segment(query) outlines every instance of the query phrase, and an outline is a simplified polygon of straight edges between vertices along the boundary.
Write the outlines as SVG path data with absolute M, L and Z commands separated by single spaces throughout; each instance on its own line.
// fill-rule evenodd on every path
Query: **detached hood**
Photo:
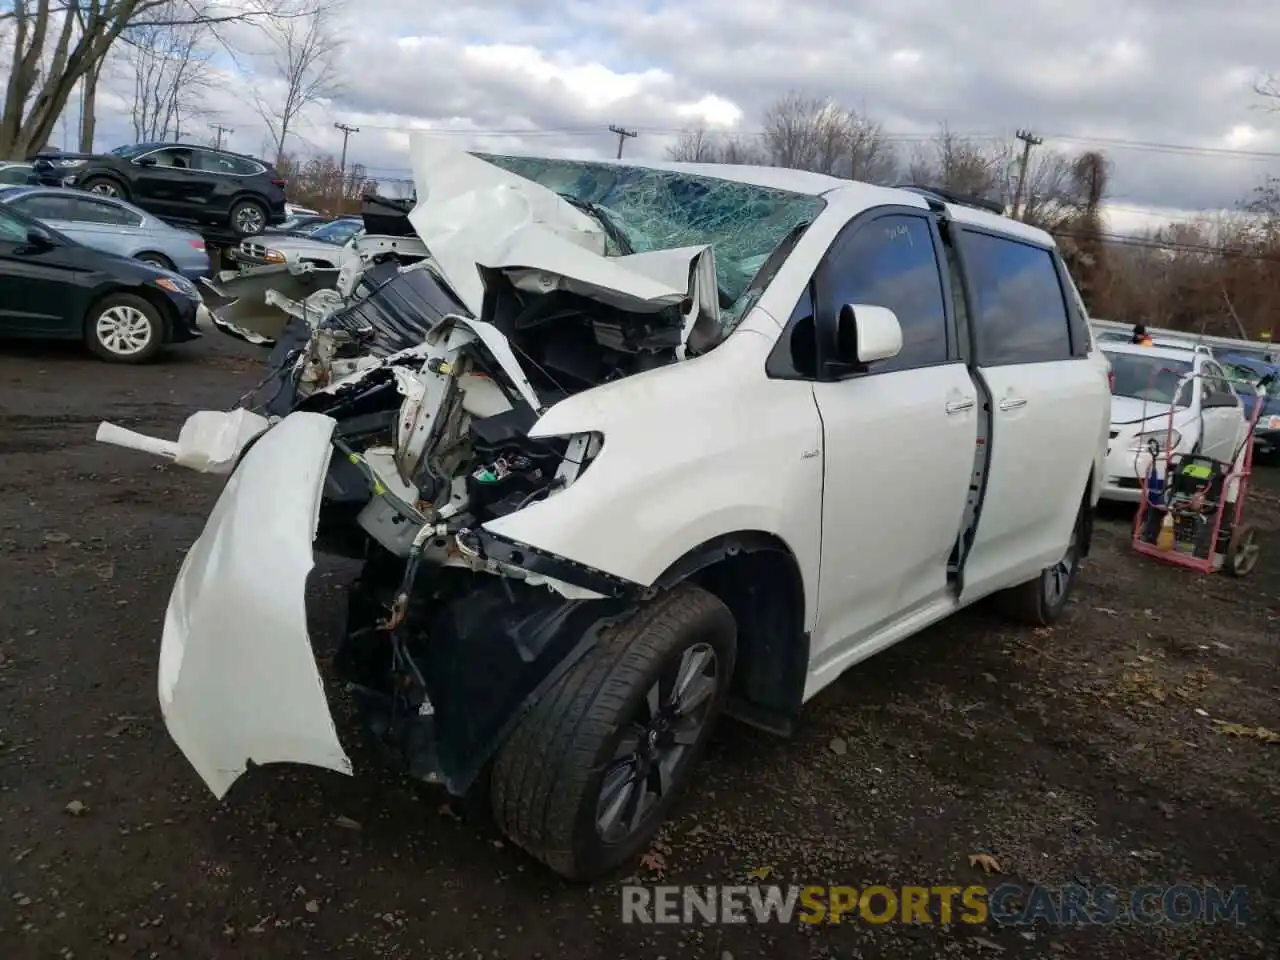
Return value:
M 411 140 L 411 154 L 418 202 L 408 218 L 457 296 L 473 315 L 480 317 L 486 289 L 480 268 L 503 271 L 517 288 L 536 293 L 569 291 L 633 313 L 656 312 L 688 301 L 690 307 L 686 336 L 695 319 L 718 322 L 719 310 L 713 250 L 707 245 L 606 257 L 607 233 L 599 221 L 549 189 L 422 133 Z
M 1123 396 L 1113 396 L 1111 403 L 1111 423 L 1113 427 L 1153 420 L 1163 424 L 1168 422 L 1170 404 L 1149 401 Z M 1185 421 L 1193 414 L 1189 408 L 1179 408 L 1174 411 L 1174 426 Z

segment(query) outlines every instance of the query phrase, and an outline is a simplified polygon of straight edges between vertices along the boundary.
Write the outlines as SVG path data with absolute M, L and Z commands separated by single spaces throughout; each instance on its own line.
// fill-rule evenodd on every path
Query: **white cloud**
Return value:
M 629 155 L 660 157 L 677 129 L 699 123 L 724 130 L 755 131 L 767 103 L 790 88 L 834 98 L 869 113 L 893 132 L 930 132 L 944 121 L 957 131 L 1007 135 L 1028 125 L 1046 137 L 1046 147 L 1078 150 L 1101 138 L 1251 151 L 1280 151 L 1280 118 L 1260 110 L 1250 82 L 1270 66 L 1280 71 L 1280 20 L 1263 0 L 1208 5 L 1201 0 L 1076 0 L 991 0 L 964 8 L 937 0 L 900 0 L 890 5 L 851 5 L 844 0 L 566 0 L 553 6 L 528 0 L 487 0 L 439 6 L 401 0 L 347 0 L 341 28 L 347 44 L 339 68 L 343 88 L 329 102 L 309 108 L 294 149 L 336 151 L 342 146 L 335 119 L 362 127 L 350 140 L 349 156 L 382 175 L 407 174 L 405 127 L 441 129 L 462 147 L 586 156 L 611 155 L 617 145 L 610 123 L 641 132 L 624 146 Z M 1274 158 L 1103 145 L 1113 161 L 1111 228 L 1155 220 L 1180 210 L 1229 208 L 1279 165 Z M 246 78 L 227 73 L 209 93 L 206 120 L 235 128 L 228 143 L 247 152 L 261 152 L 266 129 L 252 109 Z M 100 101 L 99 148 L 131 139 L 126 112 L 130 83 L 117 69 Z M 249 28 L 226 31 L 243 51 L 262 44 Z

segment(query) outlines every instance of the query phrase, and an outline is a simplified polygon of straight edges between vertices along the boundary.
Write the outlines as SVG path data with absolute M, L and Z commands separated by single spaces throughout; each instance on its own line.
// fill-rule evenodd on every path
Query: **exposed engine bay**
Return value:
M 691 359 L 716 348 L 748 308 L 823 203 L 819 198 L 650 169 L 521 158 L 483 158 L 421 139 L 413 145 L 417 204 L 367 199 L 365 229 L 337 270 L 271 266 L 219 278 L 209 287 L 228 304 L 212 314 L 219 330 L 271 349 L 268 377 L 231 412 L 193 415 L 174 444 L 103 424 L 98 439 L 153 452 L 196 470 L 228 474 L 253 461 L 254 445 L 295 414 L 320 415 L 334 422 L 314 537 L 315 549 L 361 560 L 365 569 L 351 589 L 348 631 L 334 664 L 364 704 L 369 727 L 420 776 L 463 790 L 516 708 L 594 629 L 623 612 L 639 593 L 639 585 L 503 537 L 486 526 L 572 489 L 609 442 L 597 432 L 543 437 L 534 427 L 554 406 L 574 395 Z

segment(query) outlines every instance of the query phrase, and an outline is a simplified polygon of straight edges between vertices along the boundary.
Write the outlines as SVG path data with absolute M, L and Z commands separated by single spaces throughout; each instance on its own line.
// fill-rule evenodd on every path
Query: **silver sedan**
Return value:
M 85 193 L 67 188 L 14 186 L 0 189 L 0 202 L 47 224 L 54 229 L 89 247 L 143 261 L 180 274 L 194 281 L 210 274 L 210 261 L 203 238 L 197 233 L 176 227 L 122 200 Z

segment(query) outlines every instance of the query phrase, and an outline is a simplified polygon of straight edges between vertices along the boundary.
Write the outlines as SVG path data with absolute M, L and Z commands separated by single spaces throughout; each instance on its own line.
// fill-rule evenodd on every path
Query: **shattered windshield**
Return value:
M 826 204 L 820 197 L 673 171 L 570 160 L 479 154 L 475 156 L 594 209 L 607 234 L 618 233 L 630 252 L 640 253 L 708 244 L 714 247 L 724 333 L 736 325 L 755 299 L 747 296 L 753 278 L 777 246 L 815 218 Z M 608 253 L 615 256 L 625 252 L 614 238 Z

